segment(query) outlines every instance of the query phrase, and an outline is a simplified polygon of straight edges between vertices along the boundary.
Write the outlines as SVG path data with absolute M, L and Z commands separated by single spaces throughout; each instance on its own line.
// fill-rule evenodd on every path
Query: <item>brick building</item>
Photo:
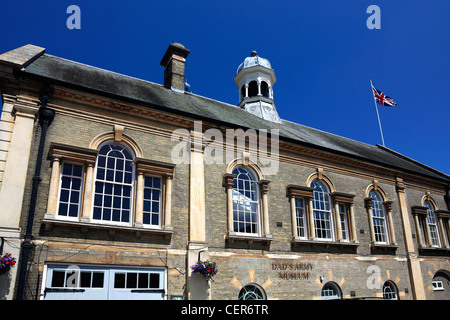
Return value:
M 410 299 L 449 299 L 450 177 L 385 147 L 369 145 L 281 119 L 276 112 L 273 90 L 276 78 L 269 61 L 253 53 L 239 66 L 234 80 L 239 90 L 240 104 L 235 106 L 196 95 L 185 90 L 184 69 L 189 50 L 179 44 L 171 44 L 161 60 L 164 71 L 164 85 L 136 79 L 47 54 L 44 48 L 28 45 L 0 55 L 0 83 L 3 105 L 0 127 L 0 232 L 3 253 L 10 252 L 19 259 L 16 266 L 0 276 L 0 297 L 4 299 L 344 299 L 360 298 Z M 219 271 L 211 284 L 189 268 L 200 260 L 215 261 Z

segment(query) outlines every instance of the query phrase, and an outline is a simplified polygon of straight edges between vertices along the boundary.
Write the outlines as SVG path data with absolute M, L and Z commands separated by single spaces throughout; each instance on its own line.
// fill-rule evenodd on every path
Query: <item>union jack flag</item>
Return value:
M 387 96 L 382 92 L 378 90 L 372 85 L 372 88 L 375 101 L 384 106 L 396 106 L 396 104 L 393 100 L 393 99 Z

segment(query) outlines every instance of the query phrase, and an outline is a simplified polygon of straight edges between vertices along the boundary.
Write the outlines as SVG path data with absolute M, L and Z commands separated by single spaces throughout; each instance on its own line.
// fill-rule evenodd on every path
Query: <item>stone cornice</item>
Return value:
M 192 126 L 195 119 L 189 119 L 158 110 L 147 107 L 111 99 L 92 95 L 60 87 L 55 87 L 53 94 L 54 97 L 69 101 L 100 108 L 129 113 L 150 119 L 188 128 Z
M 291 155 L 286 154 L 278 156 L 280 161 L 298 164 L 313 167 L 322 166 L 326 170 L 354 176 L 359 176 L 370 179 L 376 178 L 385 183 L 395 184 L 395 177 L 400 176 L 404 179 L 407 186 L 422 189 L 432 187 L 434 192 L 438 192 L 442 193 L 446 183 L 417 174 L 403 171 L 399 169 L 371 162 L 367 160 L 355 158 L 351 156 L 319 149 L 313 147 L 286 141 L 280 141 L 279 147 L 281 151 L 285 151 L 291 153 Z M 64 100 L 95 107 L 128 113 L 154 121 L 185 128 L 193 128 L 193 124 L 196 119 L 170 113 L 144 106 L 137 105 L 77 91 L 70 89 L 55 86 L 54 91 L 54 97 Z M 216 125 L 205 122 L 203 125 L 203 130 L 213 127 L 217 128 Z M 221 125 L 219 129 L 225 134 L 225 129 Z M 336 165 L 323 163 L 331 161 Z M 270 140 L 268 148 L 270 148 Z

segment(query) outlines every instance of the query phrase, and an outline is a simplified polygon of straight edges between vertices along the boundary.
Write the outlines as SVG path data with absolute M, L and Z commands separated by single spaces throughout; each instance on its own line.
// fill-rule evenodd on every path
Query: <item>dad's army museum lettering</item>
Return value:
M 289 280 L 306 280 L 310 279 L 310 272 L 313 267 L 313 263 L 296 262 L 284 261 L 278 261 L 276 262 L 272 262 L 272 270 L 279 271 L 279 275 L 280 279 Z

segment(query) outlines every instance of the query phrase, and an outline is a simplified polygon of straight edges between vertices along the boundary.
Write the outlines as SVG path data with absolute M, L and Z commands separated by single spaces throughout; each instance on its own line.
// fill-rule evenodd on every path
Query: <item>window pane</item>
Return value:
M 97 179 L 102 180 L 106 179 L 105 178 L 105 169 L 101 168 L 98 168 L 97 173 Z
M 114 286 L 114 288 L 125 288 L 125 278 L 126 274 L 124 273 L 115 273 Z
M 71 203 L 75 203 L 75 204 L 79 202 L 80 198 L 80 193 L 76 191 L 72 191 L 71 195 L 71 199 L 70 201 Z
M 94 207 L 93 218 L 94 219 L 99 219 L 97 220 L 101 219 L 102 209 L 98 207 Z
M 103 199 L 101 195 L 97 194 L 96 194 L 94 198 L 94 205 L 97 206 L 102 206 L 102 203 Z
M 105 180 L 110 181 L 114 181 L 114 172 L 113 170 L 109 170 L 109 168 L 106 172 L 106 176 Z
M 61 180 L 61 188 L 66 189 L 70 189 L 71 178 L 67 177 L 65 177 L 63 176 Z
M 160 288 L 160 274 L 156 273 L 150 273 L 150 288 Z
M 103 156 L 99 156 L 98 159 L 98 167 L 100 167 L 104 168 L 106 163 L 106 158 Z
M 131 191 L 131 187 L 127 186 L 123 186 L 123 196 L 126 197 L 130 197 Z
M 76 165 L 74 165 L 73 168 L 73 176 L 78 177 L 82 177 L 83 171 L 82 173 L 83 169 L 82 171 L 82 166 Z
M 149 288 L 149 274 L 147 273 L 139 273 L 138 284 L 138 288 L 145 289 Z
M 149 201 L 144 201 L 144 208 L 143 210 L 147 212 L 151 212 L 150 211 L 151 202 Z
M 95 272 L 94 270 L 92 277 L 92 288 L 103 288 L 104 278 L 104 273 L 102 272 Z
M 68 202 L 69 200 L 69 190 L 61 190 L 60 201 L 64 202 Z
M 155 214 L 153 214 L 152 217 L 152 225 L 159 225 L 159 215 Z
M 62 174 L 67 176 L 68 175 L 72 175 L 72 171 L 73 167 L 71 164 L 64 163 L 63 166 L 62 170 Z
M 114 197 L 113 200 L 113 208 L 119 208 L 120 210 L 121 206 L 121 198 L 119 197 Z
M 75 205 L 71 204 L 69 208 L 69 216 L 72 217 L 77 217 L 78 215 L 78 205 Z
M 111 209 L 105 209 L 107 208 L 103 209 L 103 215 L 102 219 L 105 220 L 110 221 L 111 219 Z
M 108 207 L 110 208 L 112 204 L 112 196 L 104 196 L 104 207 Z
M 81 271 L 80 276 L 80 287 L 83 288 L 90 288 L 91 286 L 91 278 L 92 274 L 91 271 Z
M 153 186 L 153 178 L 151 177 L 145 177 L 145 179 L 144 184 L 146 188 L 152 188 Z
M 150 213 L 144 212 L 143 217 L 143 223 L 146 224 L 150 224 L 151 219 L 150 218 Z
M 116 168 L 119 171 L 123 171 L 124 167 L 124 161 L 121 159 L 117 159 Z
M 113 184 L 109 183 L 105 183 L 104 186 L 104 193 L 108 195 L 112 195 Z
M 131 182 L 132 184 L 132 174 L 128 172 L 125 173 L 124 183 L 130 184 Z
M 58 215 L 63 216 L 67 216 L 68 206 L 68 204 L 62 203 L 60 203 L 59 206 Z
M 113 210 L 113 214 L 112 219 L 114 221 L 120 221 L 120 210 Z
M 129 222 L 129 220 L 130 212 L 127 210 L 123 210 L 122 213 L 122 222 Z
M 137 288 L 137 273 L 127 273 L 126 289 L 127 288 Z
M 51 287 L 64 287 L 65 271 L 53 270 L 52 280 Z
M 122 207 L 124 209 L 130 209 L 130 199 L 128 198 L 123 198 Z

